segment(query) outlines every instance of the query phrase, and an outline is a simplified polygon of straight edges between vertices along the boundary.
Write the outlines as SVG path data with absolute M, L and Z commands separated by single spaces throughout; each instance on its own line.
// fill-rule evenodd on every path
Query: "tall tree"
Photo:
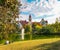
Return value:
M 16 31 L 13 30 L 16 30 L 15 23 L 16 25 L 16 18 L 18 17 L 19 13 L 19 7 L 22 5 L 16 0 L 0 0 L 0 27 L 4 26 L 2 27 L 4 28 L 0 28 L 4 31 L 0 31 L 0 33 L 3 33 L 4 34 L 4 38 L 7 39 L 8 39 L 8 34 Z

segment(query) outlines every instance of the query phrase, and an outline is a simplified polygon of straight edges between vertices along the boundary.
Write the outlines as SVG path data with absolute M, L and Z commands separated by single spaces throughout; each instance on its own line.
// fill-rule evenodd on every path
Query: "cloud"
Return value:
M 27 20 L 28 22 L 28 17 L 29 19 L 28 15 L 20 15 L 19 18 L 19 20 Z
M 26 19 L 26 20 L 28 20 L 28 17 L 30 13 L 32 16 L 33 21 L 40 21 L 41 20 L 41 18 L 44 18 L 49 21 L 51 20 L 51 22 L 48 23 L 53 23 L 55 21 L 54 19 L 56 19 L 57 17 L 59 17 L 60 14 L 60 2 L 56 0 L 34 0 L 32 1 L 32 0 L 29 1 L 29 0 L 21 0 L 22 5 L 20 9 L 20 16 L 24 17 L 22 19 L 24 19 L 24 20 Z M 25 18 L 25 19 L 24 18 Z

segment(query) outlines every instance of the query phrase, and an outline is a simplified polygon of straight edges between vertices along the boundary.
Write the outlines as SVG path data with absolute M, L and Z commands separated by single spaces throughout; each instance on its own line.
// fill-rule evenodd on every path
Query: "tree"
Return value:
M 40 34 L 38 32 L 42 27 L 43 26 L 38 23 L 33 23 L 32 26 L 32 30 L 33 34 Z
M 29 33 L 30 31 L 30 25 L 27 24 L 25 27 L 25 33 Z
M 16 18 L 18 17 L 19 13 L 19 7 L 22 5 L 16 0 L 0 0 L 0 27 L 2 27 L 0 33 L 3 33 L 4 35 L 4 39 L 8 39 L 8 34 L 11 33 L 15 33 L 16 27 Z
M 48 25 L 41 28 L 38 32 L 38 34 L 43 35 L 52 35 L 55 31 L 54 32 L 54 27 L 51 25 L 53 24 L 49 25 Z

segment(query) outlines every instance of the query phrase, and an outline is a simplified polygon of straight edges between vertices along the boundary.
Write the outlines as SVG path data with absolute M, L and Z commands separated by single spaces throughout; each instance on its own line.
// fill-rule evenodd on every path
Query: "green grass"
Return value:
M 8 45 L 2 45 L 0 46 L 0 50 L 58 50 L 56 49 L 60 50 L 59 46 L 60 48 L 60 38 L 51 38 L 49 39 L 45 39 L 33 40 L 24 41 L 16 42 L 12 43 Z

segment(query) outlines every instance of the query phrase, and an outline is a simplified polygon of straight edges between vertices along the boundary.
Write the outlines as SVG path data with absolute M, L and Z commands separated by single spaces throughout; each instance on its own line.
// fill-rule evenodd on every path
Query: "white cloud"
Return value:
M 19 18 L 19 20 L 28 20 L 28 15 L 20 15 Z
M 48 0 L 48 2 L 45 0 L 41 0 L 39 3 L 38 0 L 36 0 L 36 1 L 31 3 L 31 4 L 27 2 L 25 1 L 27 0 L 21 0 L 22 2 L 21 3 L 23 4 L 20 11 L 25 12 L 30 12 L 30 14 L 34 14 L 36 16 L 34 17 L 39 17 L 45 15 L 55 15 L 50 17 L 49 16 L 46 18 L 44 19 L 48 20 L 49 23 L 54 23 L 56 18 L 60 16 L 60 2 L 59 2 L 56 0 Z M 24 17 L 20 19 L 24 20 L 26 19 L 27 20 L 28 20 L 28 15 L 23 15 L 25 14 L 22 15 L 21 13 L 20 16 Z M 40 19 L 35 19 L 32 21 L 40 21 Z M 25 19 L 24 19 L 24 18 L 25 18 Z
M 47 20 L 49 24 L 55 23 L 56 19 L 57 18 L 59 17 L 53 16 L 51 17 L 45 18 L 45 20 Z

